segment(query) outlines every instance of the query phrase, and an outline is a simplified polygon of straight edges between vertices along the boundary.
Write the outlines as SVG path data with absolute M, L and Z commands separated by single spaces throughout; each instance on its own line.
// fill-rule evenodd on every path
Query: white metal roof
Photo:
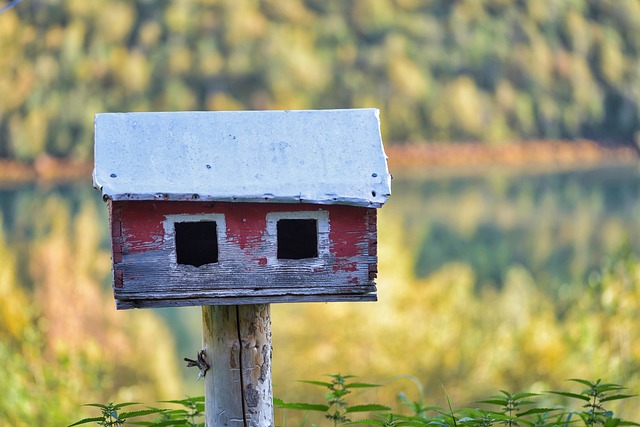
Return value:
M 94 186 L 102 191 L 103 197 L 115 200 L 183 200 L 301 202 L 379 207 L 385 203 L 390 193 L 390 177 L 379 129 L 379 113 L 377 109 L 340 110 L 201 112 L 98 113 L 95 118 L 95 165 L 93 175 Z

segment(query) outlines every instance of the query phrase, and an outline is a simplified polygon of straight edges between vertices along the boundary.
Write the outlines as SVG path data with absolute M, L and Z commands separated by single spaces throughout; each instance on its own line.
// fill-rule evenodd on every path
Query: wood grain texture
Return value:
M 114 274 L 114 295 L 120 308 L 177 306 L 203 300 L 213 304 L 231 304 L 321 301 L 370 301 L 376 298 L 375 279 L 377 272 L 377 241 L 375 209 L 335 205 L 237 203 L 128 201 L 124 202 L 111 202 L 112 243 Z M 218 262 L 197 267 L 177 263 L 173 223 L 190 219 L 197 220 L 204 218 L 218 218 Z M 278 218 L 299 217 L 307 212 L 311 217 L 319 219 L 319 257 L 297 260 L 277 258 L 277 243 L 273 225 L 266 219 L 275 212 Z
M 273 425 L 273 401 L 271 381 L 271 329 L 270 306 L 266 304 L 258 305 L 224 306 L 203 306 L 203 346 L 210 365 L 210 371 L 205 377 L 205 418 L 207 426 L 268 427 Z
M 173 298 L 167 297 L 155 300 L 150 299 L 128 300 L 116 300 L 116 309 L 123 309 L 148 308 L 159 308 L 214 305 L 235 305 L 254 304 L 257 300 L 261 303 L 276 303 L 329 302 L 370 302 L 377 301 L 377 297 L 375 293 L 370 294 L 354 295 L 299 295 L 289 296 L 285 295 L 269 296 L 262 295 L 257 298 L 252 296 L 246 297 L 241 297 L 237 296 L 229 297 L 191 298 Z

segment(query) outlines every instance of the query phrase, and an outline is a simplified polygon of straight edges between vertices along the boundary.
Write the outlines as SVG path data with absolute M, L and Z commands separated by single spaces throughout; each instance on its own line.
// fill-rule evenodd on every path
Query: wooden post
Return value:
M 271 359 L 272 355 L 270 305 L 266 304 L 223 306 L 203 306 L 203 346 L 210 368 L 205 377 L 205 418 L 207 427 L 231 426 L 242 427 L 264 427 L 273 426 L 273 403 L 271 379 Z

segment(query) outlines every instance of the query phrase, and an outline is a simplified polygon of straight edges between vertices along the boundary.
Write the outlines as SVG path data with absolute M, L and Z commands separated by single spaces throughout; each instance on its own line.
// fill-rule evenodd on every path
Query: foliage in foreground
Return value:
M 609 406 L 611 402 L 627 399 L 636 395 L 623 393 L 624 387 L 618 384 L 604 383 L 600 380 L 593 382 L 582 379 L 568 380 L 586 387 L 581 392 L 561 391 L 511 393 L 502 389 L 499 394 L 472 402 L 481 406 L 454 409 L 447 394 L 448 407 L 444 409 L 437 407 L 425 406 L 423 402 L 412 402 L 402 394 L 397 397 L 402 406 L 399 412 L 392 411 L 390 407 L 378 404 L 368 404 L 350 405 L 346 397 L 354 389 L 374 388 L 379 385 L 350 381 L 353 376 L 348 375 L 332 374 L 329 381 L 302 381 L 325 389 L 325 404 L 303 403 L 288 403 L 276 398 L 273 404 L 282 411 L 282 427 L 286 424 L 286 410 L 321 412 L 330 425 L 363 425 L 393 427 L 405 426 L 414 427 L 434 426 L 439 427 L 489 427 L 495 425 L 510 427 L 523 425 L 533 427 L 556 427 L 572 425 L 590 427 L 640 426 L 637 422 L 620 419 Z M 204 426 L 204 397 L 164 402 L 183 406 L 179 409 L 167 409 L 151 408 L 123 413 L 120 409 L 136 404 L 131 402 L 116 404 L 88 404 L 101 409 L 101 416 L 82 419 L 68 427 L 92 423 L 102 426 L 142 425 L 149 426 L 180 426 L 195 427 Z M 150 421 L 128 421 L 153 414 L 160 414 L 157 419 Z M 350 419 L 356 413 L 377 413 L 370 418 Z M 303 427 L 307 424 L 306 418 L 299 424 Z M 405 415 L 403 408 L 408 408 L 410 413 Z M 544 405 L 538 404 L 543 399 Z M 555 397 L 558 402 L 551 400 Z

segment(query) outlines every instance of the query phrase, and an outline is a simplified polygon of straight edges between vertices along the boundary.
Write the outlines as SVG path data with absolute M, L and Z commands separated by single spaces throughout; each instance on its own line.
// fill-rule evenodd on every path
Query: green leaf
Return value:
M 602 393 L 614 390 L 621 390 L 625 388 L 617 384 L 603 384 L 596 387 L 597 391 Z
M 143 425 L 155 427 L 176 426 L 190 426 L 188 419 L 174 419 L 172 420 L 166 420 L 147 422 L 129 422 L 129 424 L 136 425 Z
M 103 421 L 105 419 L 102 417 L 94 417 L 92 418 L 86 418 L 69 425 L 69 426 L 66 427 L 70 427 L 88 423 L 93 422 Z M 83 405 L 86 406 L 92 406 L 90 405 Z
M 573 378 L 574 379 L 568 379 L 568 381 L 576 382 L 587 386 L 591 388 L 596 387 L 597 383 L 592 383 L 589 381 L 581 379 L 577 379 Z M 598 381 L 599 383 L 599 380 Z
M 528 397 L 539 396 L 539 394 L 538 393 L 526 392 L 521 392 L 523 393 L 518 393 L 512 396 L 513 401 L 514 400 L 519 400 Z
M 508 400 L 492 399 L 488 399 L 486 400 L 478 400 L 473 402 L 476 403 L 482 403 L 495 405 L 506 406 L 506 405 L 508 402 Z
M 609 396 L 601 398 L 600 401 L 603 402 L 611 401 L 616 400 L 625 399 L 630 398 L 638 396 L 634 394 L 631 395 L 619 394 L 617 395 Z
M 366 388 L 379 387 L 381 386 L 377 384 L 357 383 L 349 383 L 351 384 L 346 384 L 345 387 L 346 389 L 355 388 Z
M 303 380 L 302 380 L 298 382 L 300 382 L 309 384 L 316 385 L 329 388 L 332 387 L 333 384 L 331 383 L 319 381 Z
M 325 412 L 329 410 L 329 406 L 322 404 L 297 403 L 288 403 L 282 402 L 281 404 L 277 404 L 279 408 L 287 409 L 300 410 L 316 411 Z
M 190 405 L 194 403 L 202 402 L 206 401 L 205 400 L 204 396 L 198 396 L 196 397 L 188 398 L 180 400 L 163 400 L 159 402 L 164 403 L 171 403 L 185 405 Z
M 558 410 L 561 408 L 533 408 L 526 411 L 517 414 L 518 417 L 526 416 L 536 414 L 543 414 Z
M 162 409 L 154 408 L 150 408 L 150 409 L 128 412 L 124 412 L 119 415 L 120 418 L 125 419 L 137 417 L 142 416 L 164 412 L 164 410 Z
M 333 378 L 337 380 L 344 379 L 354 378 L 356 376 L 352 375 L 348 375 L 334 374 L 327 374 L 326 376 L 332 377 Z
M 548 393 L 559 395 L 566 397 L 577 399 L 585 401 L 590 401 L 590 397 L 580 394 L 573 393 L 567 392 L 549 391 Z
M 81 406 L 86 406 L 97 407 L 102 409 L 106 409 L 107 407 L 107 405 L 100 404 L 96 403 L 88 403 Z
M 391 408 L 383 405 L 375 404 L 366 404 L 362 405 L 355 405 L 347 408 L 346 411 L 348 413 L 361 412 L 384 411 L 389 411 L 392 409 Z
M 172 410 L 167 410 L 162 414 L 165 416 L 181 417 L 187 417 L 189 413 L 190 412 L 184 409 L 170 409 Z
M 129 406 L 141 404 L 142 403 L 136 402 L 123 402 L 125 403 L 121 403 L 113 405 L 113 408 L 118 409 Z
M 380 420 L 365 419 L 363 420 L 362 420 L 350 422 L 347 424 L 351 424 L 355 425 L 360 424 L 370 425 L 385 426 L 387 422 Z

